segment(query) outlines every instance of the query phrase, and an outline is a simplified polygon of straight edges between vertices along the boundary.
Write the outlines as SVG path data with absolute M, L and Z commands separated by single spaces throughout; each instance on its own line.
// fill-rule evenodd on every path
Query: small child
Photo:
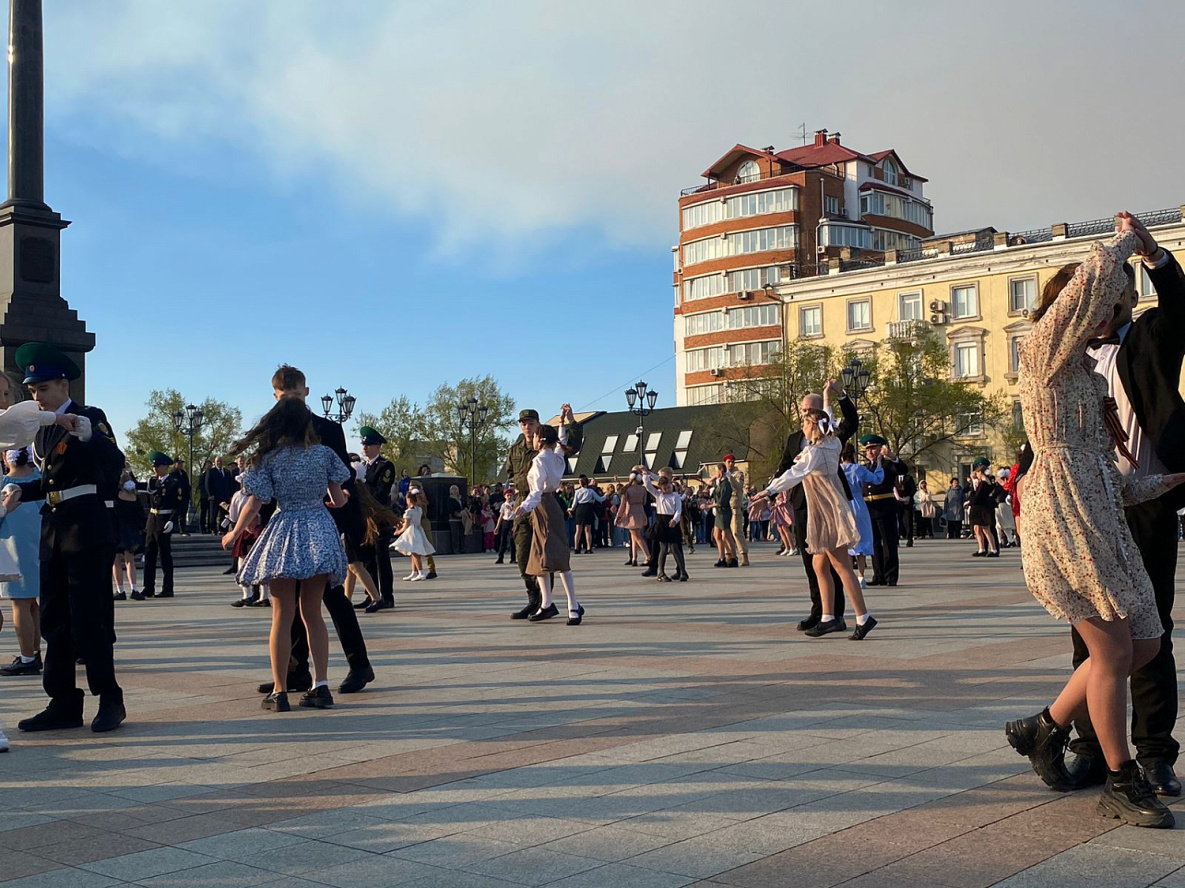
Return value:
M 482 506 L 480 515 L 483 533 L 483 546 L 485 552 L 490 552 L 494 550 L 495 530 L 495 516 L 487 501 Z
M 399 536 L 394 542 L 395 549 L 410 556 L 413 570 L 404 580 L 415 582 L 427 579 L 427 573 L 423 570 L 422 556 L 432 555 L 436 551 L 428 539 L 421 525 L 422 512 L 421 495 L 418 491 L 409 490 L 406 499 L 408 507 L 404 514 Z
M 251 548 L 260 535 L 262 523 L 257 513 L 241 535 L 235 540 L 232 550 L 236 568 L 241 571 L 245 559 Z M 271 607 L 269 586 L 264 583 L 253 585 L 240 585 L 241 598 L 232 603 L 232 607 Z M 241 486 L 231 499 L 227 519 L 233 527 L 243 510 L 250 495 Z
M 664 572 L 668 554 L 673 553 L 676 565 L 675 581 L 684 582 L 688 580 L 685 564 L 680 526 L 682 514 L 682 497 L 672 489 L 672 479 L 664 475 L 657 476 L 657 488 L 653 476 L 644 467 L 640 466 L 634 469 L 639 475 L 647 492 L 654 498 L 656 510 L 656 523 L 654 531 L 661 545 L 659 559 L 657 581 L 670 583 L 673 579 Z

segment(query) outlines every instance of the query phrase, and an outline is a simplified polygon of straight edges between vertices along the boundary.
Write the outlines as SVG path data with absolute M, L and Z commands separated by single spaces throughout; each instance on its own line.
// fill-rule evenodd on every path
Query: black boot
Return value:
M 126 711 L 123 700 L 123 693 L 105 694 L 101 696 L 98 712 L 92 722 L 91 727 L 93 732 L 100 733 L 112 731 L 118 728 L 126 718 Z
M 1175 822 L 1173 814 L 1156 795 L 1140 766 L 1133 760 L 1129 760 L 1117 771 L 1109 771 L 1106 783 L 1098 803 L 1098 810 L 1101 815 L 1135 826 L 1154 828 L 1172 828 Z
M 81 727 L 83 723 L 83 692 L 77 689 L 71 697 L 52 698 L 44 711 L 17 724 L 20 731 L 30 732 L 69 729 Z
M 1064 759 L 1065 751 L 1070 739 L 1070 731 L 1055 724 L 1047 708 L 1037 715 L 1007 723 L 1005 730 L 1008 741 L 1019 754 L 1029 757 L 1035 773 L 1051 788 L 1061 793 L 1079 788 L 1067 770 Z

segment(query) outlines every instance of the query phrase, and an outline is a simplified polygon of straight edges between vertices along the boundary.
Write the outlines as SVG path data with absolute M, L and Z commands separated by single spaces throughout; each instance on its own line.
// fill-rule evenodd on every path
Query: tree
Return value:
M 152 390 L 146 403 L 149 413 L 127 432 L 123 450 L 128 461 L 138 473 L 151 473 L 151 465 L 147 455 L 151 450 L 159 450 L 173 457 L 189 458 L 189 437 L 175 430 L 172 416 L 178 410 L 184 410 L 187 401 L 178 390 Z M 241 433 L 242 418 L 240 409 L 208 397 L 200 406 L 203 413 L 203 424 L 193 443 L 193 464 L 187 468 L 195 487 L 197 482 L 197 473 L 204 461 L 219 455 L 225 455 Z
M 454 386 L 443 384 L 431 395 L 421 415 L 422 443 L 427 450 L 443 460 L 446 470 L 467 478 L 470 474 L 470 434 L 467 424 L 463 424 L 457 410 L 458 405 L 476 396 L 478 403 L 489 407 L 485 422 L 477 431 L 475 453 L 476 477 L 477 481 L 488 480 L 496 473 L 499 457 L 508 448 L 508 440 L 498 432 L 512 426 L 514 400 L 502 393 L 494 379 L 488 375 L 480 378 L 462 379 Z
M 423 424 L 419 405 L 408 400 L 406 396 L 401 395 L 393 400 L 378 414 L 362 413 L 357 417 L 356 436 L 361 437 L 357 430 L 366 425 L 379 432 L 388 442 L 381 447 L 381 453 L 399 468 L 410 468 L 414 473 L 415 467 L 409 464 L 411 460 L 418 458 L 422 450 Z
M 888 440 L 891 449 L 912 462 L 925 453 L 937 456 L 952 445 L 969 446 L 965 439 L 980 430 L 998 427 L 1005 413 L 1002 396 L 989 397 L 973 382 L 952 379 L 950 357 L 946 344 L 932 326 L 920 322 L 913 325 L 909 336 L 888 337 L 873 354 L 861 355 L 870 374 L 870 385 L 860 402 L 861 430 L 876 431 Z

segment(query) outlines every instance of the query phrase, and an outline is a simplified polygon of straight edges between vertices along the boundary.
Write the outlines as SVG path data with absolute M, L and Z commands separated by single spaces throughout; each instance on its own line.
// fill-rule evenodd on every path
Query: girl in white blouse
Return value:
M 584 610 L 577 600 L 570 563 L 571 550 L 568 543 L 564 511 L 556 495 L 565 471 L 565 457 L 557 429 L 549 425 L 540 425 L 534 434 L 532 446 L 538 451 L 528 472 L 528 494 L 515 512 L 516 517 L 530 512 L 532 519 L 532 541 L 525 574 L 538 577 L 541 593 L 540 609 L 527 617 L 532 623 L 555 617 L 559 612 L 552 599 L 552 573 L 559 573 L 569 603 L 567 626 L 580 625 Z
M 660 551 L 657 578 L 659 582 L 671 582 L 672 578 L 666 575 L 665 568 L 668 553 L 673 552 L 676 564 L 676 573 L 674 580 L 682 582 L 688 580 L 683 552 L 681 523 L 683 504 L 681 495 L 673 489 L 672 479 L 664 475 L 654 476 L 641 466 L 634 468 L 641 477 L 645 488 L 655 501 L 656 511 L 656 521 L 655 532 L 660 545 Z

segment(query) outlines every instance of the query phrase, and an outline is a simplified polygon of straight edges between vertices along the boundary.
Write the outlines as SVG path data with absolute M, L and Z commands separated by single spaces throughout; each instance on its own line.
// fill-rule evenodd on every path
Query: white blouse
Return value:
M 829 449 L 838 451 L 843 448 L 838 438 L 829 437 L 816 444 L 809 444 L 800 453 L 791 467 L 780 476 L 772 481 L 767 488 L 771 497 L 801 483 L 804 478 L 813 472 L 823 471 L 825 464 L 825 459 L 823 451 Z
M 669 517 L 676 521 L 680 519 L 682 514 L 682 497 L 677 493 L 673 492 L 663 493 L 651 481 L 652 475 L 648 473 L 642 476 L 643 483 L 646 489 L 655 500 L 657 514 L 665 517 Z
M 539 505 L 544 494 L 558 492 L 566 467 L 563 445 L 558 442 L 553 448 L 541 450 L 533 460 L 527 476 L 529 491 L 521 506 L 523 512 L 529 512 Z

